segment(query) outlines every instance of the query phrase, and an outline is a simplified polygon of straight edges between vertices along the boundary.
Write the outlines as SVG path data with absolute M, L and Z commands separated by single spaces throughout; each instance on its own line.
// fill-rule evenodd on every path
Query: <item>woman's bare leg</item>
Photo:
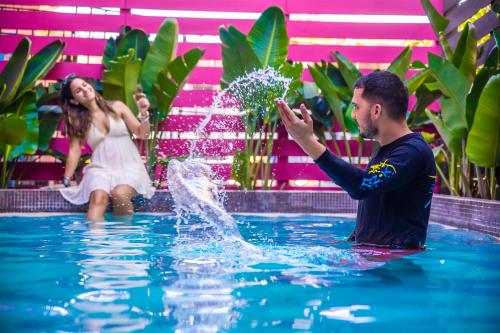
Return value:
M 123 185 L 118 185 L 112 190 L 111 194 L 111 198 L 113 206 L 113 215 L 118 217 L 121 216 L 128 216 L 133 215 L 134 211 L 133 210 L 133 205 L 131 201 L 137 194 L 134 188 L 128 185 L 122 184 Z
M 91 192 L 89 203 L 89 209 L 87 213 L 87 219 L 90 221 L 102 221 L 104 218 L 104 214 L 108 206 L 109 200 L 109 196 L 107 192 L 103 190 L 95 190 Z

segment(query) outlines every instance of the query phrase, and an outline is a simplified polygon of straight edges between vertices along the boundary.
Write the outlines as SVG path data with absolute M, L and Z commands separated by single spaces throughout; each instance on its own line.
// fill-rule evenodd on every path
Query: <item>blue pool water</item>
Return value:
M 206 237 L 203 230 L 177 233 L 174 215 L 136 215 L 134 219 L 100 223 L 87 223 L 82 215 L 16 217 L 0 216 L 0 332 L 148 331 L 153 332 L 290 332 L 498 332 L 500 308 L 500 248 L 498 240 L 488 235 L 430 224 L 427 251 L 410 254 L 354 248 L 344 240 L 355 226 L 352 220 L 338 217 L 307 215 L 273 216 L 235 215 L 241 235 L 250 245 Z

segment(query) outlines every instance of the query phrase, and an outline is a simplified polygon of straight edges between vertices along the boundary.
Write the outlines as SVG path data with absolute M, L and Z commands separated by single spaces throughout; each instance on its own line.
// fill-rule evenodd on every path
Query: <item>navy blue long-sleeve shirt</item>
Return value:
M 365 171 L 351 165 L 327 150 L 314 162 L 329 175 L 336 184 L 340 186 L 354 199 L 359 200 L 356 226 L 353 235 L 353 239 L 356 243 L 395 247 L 422 248 L 425 243 L 432 196 L 436 175 L 435 163 L 432 151 L 419 133 L 410 133 L 399 138 L 391 143 L 379 148 L 367 166 Z

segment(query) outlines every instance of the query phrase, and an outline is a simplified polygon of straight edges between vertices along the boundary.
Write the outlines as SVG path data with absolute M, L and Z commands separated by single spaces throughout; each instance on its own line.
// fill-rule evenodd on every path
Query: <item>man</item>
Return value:
M 380 147 L 372 158 L 364 171 L 353 166 L 336 156 L 324 146 L 318 142 L 313 133 L 313 122 L 304 105 L 299 108 L 304 120 L 299 119 L 281 99 L 276 102 L 284 125 L 291 136 L 314 161 L 325 172 L 354 199 L 359 200 L 356 227 L 349 239 L 361 244 L 402 248 L 423 248 L 425 243 L 432 196 L 436 174 L 433 153 L 419 133 L 413 133 L 408 127 L 406 121 L 406 113 L 408 106 L 408 92 L 402 81 L 393 73 L 383 71 L 373 73 L 360 78 L 355 84 L 352 102 L 353 108 L 352 115 L 358 124 L 361 137 L 378 140 Z

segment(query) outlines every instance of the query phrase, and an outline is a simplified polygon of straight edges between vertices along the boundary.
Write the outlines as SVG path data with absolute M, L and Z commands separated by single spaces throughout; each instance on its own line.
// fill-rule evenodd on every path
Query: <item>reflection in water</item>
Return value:
M 231 253 L 241 249 L 233 242 L 199 242 L 195 239 L 188 241 L 184 238 L 171 249 L 171 255 L 174 259 L 173 266 L 177 273 L 177 280 L 167 287 L 163 288 L 164 293 L 163 300 L 166 312 L 171 312 L 176 321 L 176 332 L 217 332 L 221 330 L 226 330 L 234 326 L 239 316 L 238 310 L 234 309 L 240 307 L 245 303 L 233 295 L 233 290 L 239 286 L 233 275 L 233 269 L 236 262 L 232 261 Z
M 150 282 L 148 271 L 151 263 L 144 259 L 147 253 L 143 250 L 149 246 L 147 238 L 142 236 L 148 233 L 145 225 L 132 225 L 121 222 L 102 222 L 88 223 L 89 230 L 83 232 L 81 241 L 82 245 L 80 251 L 87 257 L 79 262 L 81 279 L 80 283 L 87 291 L 76 296 L 71 302 L 72 306 L 77 310 L 81 312 L 77 319 L 87 330 L 95 331 L 108 330 L 118 332 L 122 332 L 142 329 L 148 325 L 150 321 L 147 312 L 138 305 L 134 304 L 131 294 L 134 288 L 145 288 Z

